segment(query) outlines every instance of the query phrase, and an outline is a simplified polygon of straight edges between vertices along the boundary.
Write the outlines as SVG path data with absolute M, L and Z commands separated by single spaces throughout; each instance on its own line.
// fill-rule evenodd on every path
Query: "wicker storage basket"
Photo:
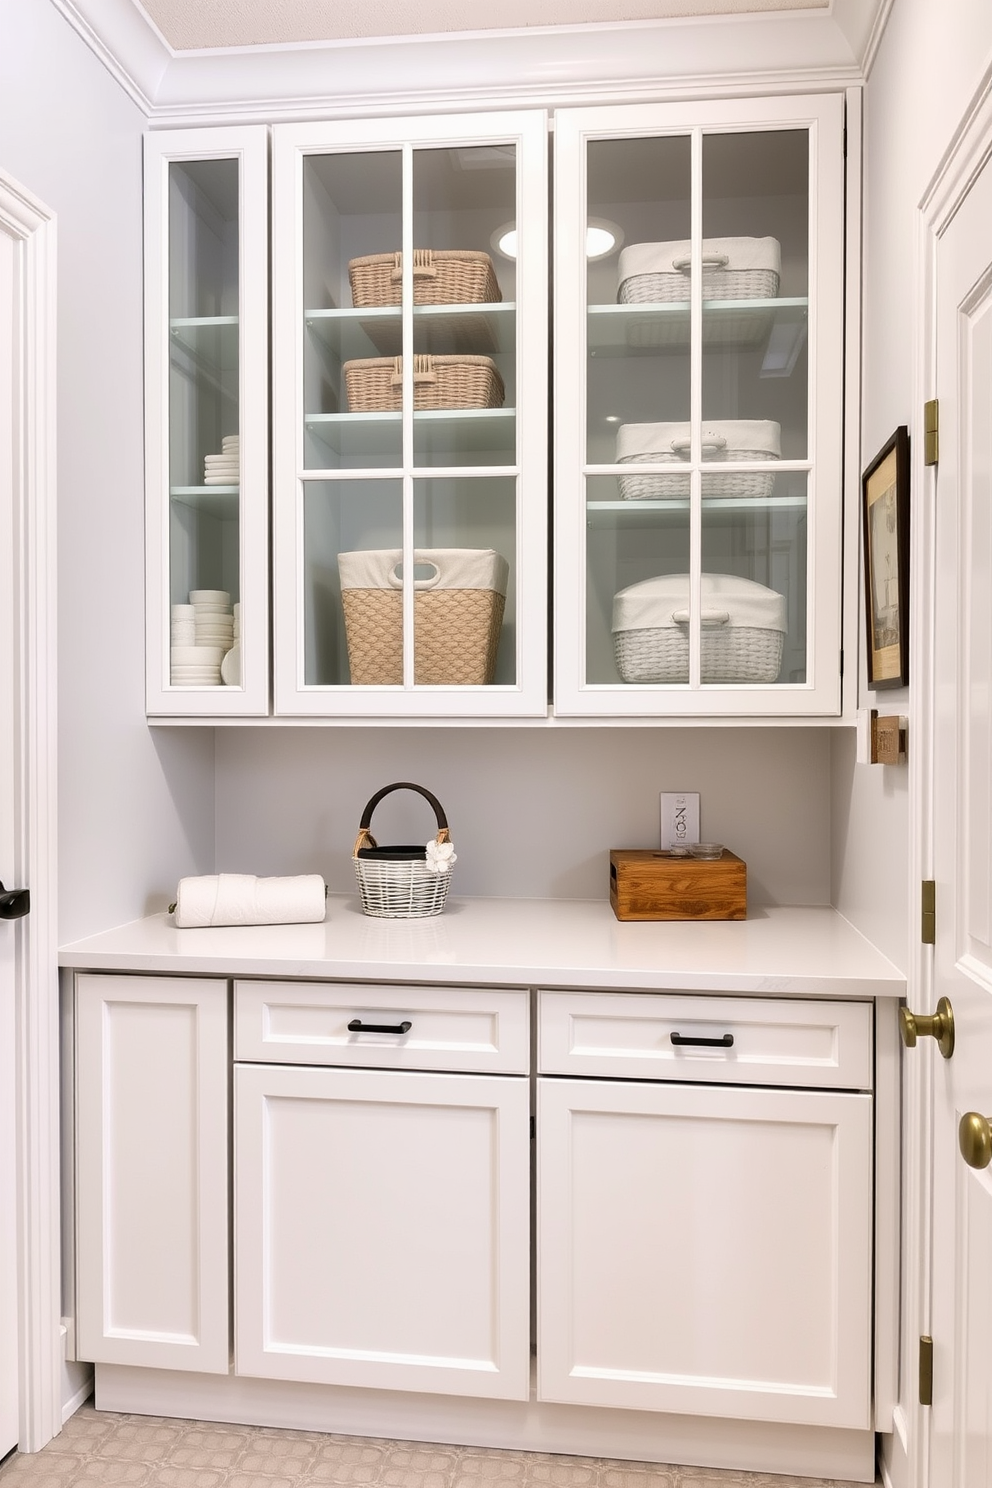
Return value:
M 705 574 L 701 575 L 701 680 L 705 683 L 774 683 L 780 671 L 786 626 L 785 599 L 781 594 L 760 584 L 733 575 Z M 689 676 L 689 575 L 664 575 L 627 587 L 614 597 L 612 626 L 616 664 L 622 680 L 628 683 L 685 683 Z
M 720 462 L 766 462 L 780 459 L 781 432 L 779 423 L 762 420 L 733 420 L 708 423 L 701 430 L 702 456 L 705 467 L 702 479 L 703 497 L 721 496 L 766 499 L 773 493 L 775 472 L 720 471 Z M 622 424 L 617 431 L 616 458 L 618 464 L 663 464 L 678 467 L 684 465 L 690 455 L 690 427 L 688 423 Z M 625 500 L 689 498 L 690 484 L 688 471 L 618 476 L 619 494 Z
M 441 250 L 415 249 L 413 267 L 414 303 L 418 305 L 486 303 L 500 302 L 502 298 L 491 259 L 485 252 L 470 250 Z M 392 252 L 350 259 L 348 267 L 354 307 L 359 308 L 400 305 L 402 288 L 402 253 Z
M 429 866 L 427 847 L 414 845 L 379 847 L 370 831 L 372 815 L 379 802 L 387 795 L 397 790 L 412 790 L 425 797 L 434 810 L 437 823 L 436 843 L 440 848 L 450 840 L 446 816 L 437 798 L 423 787 L 407 782 L 397 782 L 381 789 L 368 802 L 363 813 L 353 854 L 353 858 L 363 911 L 368 916 L 408 919 L 439 915 L 445 904 L 452 871 L 447 862 L 438 872 Z M 405 1028 L 377 1030 L 407 1032 Z
M 498 369 L 490 357 L 469 355 L 415 355 L 413 376 L 414 409 L 481 409 L 502 407 L 505 396 L 505 387 Z M 402 406 L 402 357 L 357 359 L 344 362 L 344 367 L 349 409 L 356 412 L 399 411 Z
M 414 579 L 414 680 L 417 685 L 489 685 L 493 682 L 509 572 L 506 560 L 493 550 L 465 549 L 417 549 L 414 554 L 414 564 L 434 570 L 432 574 Z M 338 558 L 351 681 L 356 686 L 401 685 L 403 681 L 403 646 L 401 550 L 342 552 Z

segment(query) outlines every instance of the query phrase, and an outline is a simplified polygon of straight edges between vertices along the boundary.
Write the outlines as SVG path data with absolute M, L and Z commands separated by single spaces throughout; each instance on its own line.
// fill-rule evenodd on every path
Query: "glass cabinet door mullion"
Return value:
M 413 316 L 414 301 L 413 284 L 414 246 L 413 147 L 407 143 L 402 150 L 402 224 L 401 239 L 402 261 L 402 411 L 403 513 L 402 546 L 403 683 L 405 691 L 411 689 L 415 682 L 414 611 L 414 487 L 412 471 L 414 462 L 414 339 Z
M 691 134 L 690 173 L 690 506 L 689 541 L 689 691 L 698 691 L 701 679 L 701 504 L 702 342 L 702 131 L 696 127 Z

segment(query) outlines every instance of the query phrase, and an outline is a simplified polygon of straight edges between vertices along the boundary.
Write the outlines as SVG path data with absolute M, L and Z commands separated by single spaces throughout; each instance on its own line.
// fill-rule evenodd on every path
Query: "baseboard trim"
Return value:
M 94 1395 L 94 1381 L 90 1379 L 66 1401 L 62 1404 L 62 1425 L 73 1415 Z
M 96 1409 L 414 1441 L 485 1447 L 835 1479 L 858 1483 L 875 1483 L 875 1438 L 873 1432 L 669 1415 L 647 1412 L 466 1398 L 295 1383 L 100 1364 L 96 1368 Z

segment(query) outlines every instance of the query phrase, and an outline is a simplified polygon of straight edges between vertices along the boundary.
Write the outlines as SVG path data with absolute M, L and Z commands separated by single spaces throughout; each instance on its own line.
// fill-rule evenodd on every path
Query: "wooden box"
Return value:
M 742 920 L 746 918 L 746 863 L 725 847 L 720 859 L 705 860 L 673 855 L 667 851 L 613 849 L 610 853 L 610 901 L 617 918 L 622 921 L 693 920 Z

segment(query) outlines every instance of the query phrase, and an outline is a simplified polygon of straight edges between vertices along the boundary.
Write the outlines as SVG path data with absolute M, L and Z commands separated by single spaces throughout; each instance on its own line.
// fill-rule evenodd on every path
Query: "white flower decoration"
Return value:
M 458 858 L 450 841 L 442 842 L 433 839 L 426 844 L 426 866 L 429 872 L 438 874 L 447 872 Z

